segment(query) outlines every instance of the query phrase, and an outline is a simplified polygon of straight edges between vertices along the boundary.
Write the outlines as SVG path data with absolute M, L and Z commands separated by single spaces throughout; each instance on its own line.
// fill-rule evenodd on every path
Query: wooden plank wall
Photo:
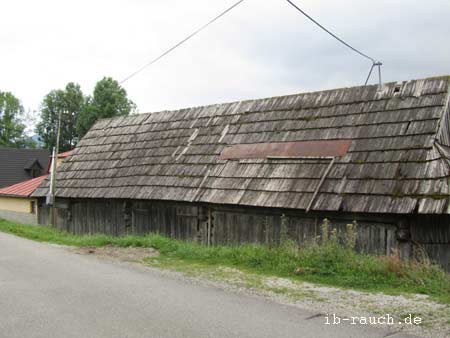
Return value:
M 166 235 L 173 238 L 186 240 L 187 239 L 193 240 L 197 239 L 198 231 L 198 225 L 199 207 L 195 205 L 180 205 L 168 202 L 132 201 L 132 233 L 140 234 L 157 233 Z
M 416 254 L 420 254 L 419 251 L 422 247 L 431 259 L 444 267 L 445 270 L 450 272 L 450 215 L 419 215 L 411 225 L 411 238 L 414 245 L 413 247 Z
M 274 246 L 280 243 L 280 234 L 282 219 L 282 214 L 262 215 L 254 211 L 252 212 L 247 210 L 237 211 L 230 209 L 216 209 L 214 212 L 214 219 L 213 244 L 226 245 L 230 245 L 246 243 L 264 243 L 270 246 Z M 287 237 L 301 245 L 306 245 L 317 240 L 321 232 L 320 226 L 325 218 L 328 218 L 330 222 L 330 230 L 335 227 L 340 238 L 346 233 L 346 225 L 353 222 L 353 218 L 334 218 L 332 214 L 317 214 L 313 216 L 288 215 L 285 215 Z M 369 219 L 364 221 L 358 220 L 356 249 L 360 252 L 379 254 L 387 254 L 391 253 L 393 249 L 397 247 L 397 242 L 395 238 L 395 226 L 391 223 L 385 223 Z
M 64 230 L 77 234 L 85 234 L 104 233 L 112 235 L 157 233 L 166 235 L 172 238 L 194 240 L 207 244 L 207 220 L 205 208 L 194 204 L 181 204 L 157 201 L 131 201 L 131 220 L 130 228 L 126 228 L 124 201 L 116 200 L 78 200 L 70 203 L 70 209 L 57 209 L 57 225 L 59 229 Z M 281 212 L 270 212 L 259 209 L 247 209 L 214 207 L 211 212 L 212 224 L 210 243 L 214 245 L 233 245 L 245 243 L 264 243 L 270 246 L 279 245 L 282 216 Z M 287 237 L 301 245 L 305 245 L 310 242 L 316 240 L 320 234 L 320 226 L 324 218 L 328 217 L 330 221 L 330 228 L 336 228 L 339 235 L 343 235 L 346 230 L 346 224 L 351 223 L 355 217 L 350 216 L 340 218 L 325 214 L 317 214 L 308 216 L 292 213 L 286 215 Z M 393 224 L 368 219 L 358 220 L 358 237 L 356 245 L 357 250 L 361 252 L 381 254 L 388 254 L 396 247 L 395 228 Z M 41 208 L 39 224 L 50 224 L 49 209 L 45 204 Z
M 178 203 L 159 201 L 116 200 L 96 200 L 82 199 L 69 201 L 64 208 L 57 209 L 57 228 L 77 234 L 88 234 L 103 233 L 112 235 L 157 233 L 184 240 L 193 240 L 206 245 L 235 245 L 245 243 L 262 243 L 272 246 L 279 245 L 281 236 L 280 232 L 283 216 L 286 224 L 287 237 L 301 245 L 317 240 L 320 233 L 320 226 L 324 218 L 329 218 L 331 228 L 336 228 L 339 236 L 344 234 L 348 223 L 356 219 L 358 226 L 356 249 L 360 252 L 378 254 L 389 254 L 400 246 L 396 236 L 397 218 L 384 215 L 333 213 L 305 213 L 293 210 L 289 211 L 261 208 L 235 208 L 185 203 Z M 424 248 L 431 259 L 450 271 L 450 216 L 432 215 L 419 215 L 410 218 L 411 241 L 413 245 L 413 254 L 419 252 L 419 247 Z M 39 224 L 50 224 L 50 212 L 48 207 L 39 203 Z
M 48 225 L 51 224 L 50 217 L 50 208 L 42 201 L 38 201 L 38 224 L 44 225 Z
M 85 200 L 80 200 L 71 203 L 70 208 L 71 219 L 66 218 L 69 214 L 69 210 L 63 209 L 59 209 L 58 214 L 64 221 L 59 224 L 57 224 L 59 228 L 78 234 L 93 234 L 102 233 L 112 235 L 121 235 L 125 233 L 125 226 L 123 210 L 123 202 L 115 200 L 106 200 L 101 202 Z

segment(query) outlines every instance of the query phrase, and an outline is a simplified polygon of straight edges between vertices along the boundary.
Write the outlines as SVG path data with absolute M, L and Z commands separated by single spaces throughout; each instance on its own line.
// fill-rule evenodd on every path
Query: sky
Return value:
M 168 56 L 124 83 L 124 87 L 140 113 L 343 87 L 362 85 L 372 64 L 337 42 L 302 16 L 284 0 L 245 0 L 242 4 Z M 2 16 L 0 23 L 0 91 L 9 91 L 19 98 L 26 110 L 38 111 L 43 97 L 52 90 L 62 88 L 69 82 L 79 83 L 85 94 L 91 94 L 96 82 L 106 75 L 120 81 L 219 13 L 233 4 L 236 0 L 79 0 L 75 1 L 53 0 L 1 0 Z M 383 81 L 396 81 L 450 74 L 450 1 L 446 0 L 370 0 L 293 0 L 298 5 L 339 36 L 365 53 L 382 62 Z

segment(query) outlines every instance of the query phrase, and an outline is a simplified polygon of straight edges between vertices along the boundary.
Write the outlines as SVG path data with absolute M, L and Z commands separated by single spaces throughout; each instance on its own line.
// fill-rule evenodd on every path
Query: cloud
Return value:
M 248 0 L 173 53 L 124 84 L 131 98 L 137 103 L 139 111 L 143 112 L 286 94 L 362 84 L 370 68 L 370 63 L 339 44 L 298 13 L 283 0 Z M 30 1 L 8 1 L 2 3 L 2 20 L 0 24 L 0 48 L 2 52 L 0 67 L 0 90 L 9 90 L 21 99 L 26 108 L 38 109 L 42 97 L 52 89 L 64 87 L 69 80 L 80 83 L 85 93 L 90 93 L 97 81 L 106 75 L 120 80 L 232 4 L 235 0 L 208 1 L 204 0 L 186 1 L 177 0 L 153 1 L 135 0 L 129 1 L 109 0 L 66 2 L 52 0 Z M 383 75 L 385 80 L 392 81 L 446 74 L 450 73 L 450 54 L 448 14 L 450 10 L 450 2 L 442 0 L 425 2 L 416 0 L 378 1 L 318 1 L 308 0 L 297 3 L 332 30 L 356 47 L 384 62 Z

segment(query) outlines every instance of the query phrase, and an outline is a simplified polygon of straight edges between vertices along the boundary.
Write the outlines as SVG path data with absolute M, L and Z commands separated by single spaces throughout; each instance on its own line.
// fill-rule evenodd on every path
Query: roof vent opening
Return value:
M 402 86 L 397 84 L 394 88 L 394 93 L 399 93 L 401 88 L 401 87 Z

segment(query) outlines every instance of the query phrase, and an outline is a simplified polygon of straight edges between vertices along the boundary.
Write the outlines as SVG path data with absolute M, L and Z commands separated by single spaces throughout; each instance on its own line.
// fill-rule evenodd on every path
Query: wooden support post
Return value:
M 405 260 L 411 259 L 412 255 L 412 248 L 410 228 L 410 225 L 407 218 L 402 218 L 398 220 L 397 225 L 396 238 L 398 242 L 399 252 L 401 258 Z
M 211 246 L 212 228 L 212 213 L 210 208 L 208 208 L 208 213 L 207 230 L 207 246 Z
M 205 231 L 205 225 L 206 227 L 208 209 L 207 208 L 202 206 L 198 206 L 197 209 L 197 228 L 196 241 L 201 244 L 205 243 L 204 237 Z
M 199 212 L 197 230 L 197 237 L 199 242 L 207 246 L 210 246 L 214 244 L 214 217 L 213 210 L 209 207 L 199 207 Z
M 126 234 L 130 234 L 133 233 L 132 222 L 132 210 L 131 201 L 125 201 L 123 205 L 124 225 Z

